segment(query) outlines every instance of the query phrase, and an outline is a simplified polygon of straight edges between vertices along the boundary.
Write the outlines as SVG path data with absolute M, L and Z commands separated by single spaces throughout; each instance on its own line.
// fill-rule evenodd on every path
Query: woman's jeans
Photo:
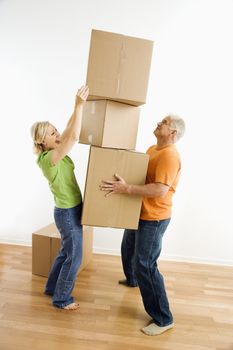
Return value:
M 54 212 L 55 223 L 61 235 L 61 248 L 55 260 L 49 275 L 45 289 L 45 293 L 52 296 L 53 305 L 62 308 L 69 304 L 73 303 L 74 300 L 71 294 L 74 287 L 76 276 L 82 260 L 82 245 L 83 233 L 81 223 L 82 204 L 81 204 L 73 208 L 64 209 L 55 207 Z
M 138 230 L 125 230 L 122 242 L 121 249 L 123 269 L 129 285 L 138 285 L 141 293 L 144 306 L 146 311 L 152 318 L 154 323 L 159 326 L 167 326 L 173 322 L 173 318 L 169 308 L 169 305 L 165 289 L 163 278 L 158 269 L 157 264 L 157 260 L 160 254 L 162 246 L 162 237 L 171 219 L 165 219 L 167 220 L 151 221 L 140 220 Z

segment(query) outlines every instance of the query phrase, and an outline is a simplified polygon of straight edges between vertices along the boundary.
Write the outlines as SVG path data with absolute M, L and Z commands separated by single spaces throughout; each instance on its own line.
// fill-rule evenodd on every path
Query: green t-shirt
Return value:
M 74 172 L 74 164 L 70 157 L 66 156 L 55 165 L 53 166 L 50 159 L 51 155 L 51 151 L 45 151 L 39 155 L 37 162 L 42 170 L 44 175 L 48 179 L 49 185 L 54 197 L 56 207 L 61 208 L 71 208 L 81 203 L 82 199 L 80 189 L 76 180 Z

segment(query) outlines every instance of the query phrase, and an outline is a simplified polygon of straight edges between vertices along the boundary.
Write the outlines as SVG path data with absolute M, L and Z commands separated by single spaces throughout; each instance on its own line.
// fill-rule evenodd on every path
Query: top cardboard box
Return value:
M 114 33 L 96 30 L 92 30 L 87 76 L 86 83 L 89 87 L 89 100 L 108 99 L 137 106 L 146 103 L 146 99 L 149 76 L 153 46 L 153 41 L 132 37 Z

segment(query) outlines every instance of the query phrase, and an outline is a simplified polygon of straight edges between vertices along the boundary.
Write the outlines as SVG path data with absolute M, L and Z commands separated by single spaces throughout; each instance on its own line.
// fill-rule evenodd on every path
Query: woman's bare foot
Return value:
M 72 303 L 63 307 L 64 310 L 72 310 L 70 311 L 77 310 L 79 308 L 79 304 L 77 303 Z

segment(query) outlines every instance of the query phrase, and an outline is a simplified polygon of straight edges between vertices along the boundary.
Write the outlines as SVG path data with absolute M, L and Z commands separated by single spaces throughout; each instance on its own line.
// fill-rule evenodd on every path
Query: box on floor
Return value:
M 53 223 L 37 231 L 32 234 L 32 273 L 35 274 L 47 277 L 52 266 L 54 260 L 60 248 L 61 239 L 60 238 L 60 234 L 56 227 L 57 226 Z M 88 264 L 91 260 L 92 256 L 93 238 L 93 227 L 83 227 L 83 257 L 81 266 L 78 273 L 80 273 Z

